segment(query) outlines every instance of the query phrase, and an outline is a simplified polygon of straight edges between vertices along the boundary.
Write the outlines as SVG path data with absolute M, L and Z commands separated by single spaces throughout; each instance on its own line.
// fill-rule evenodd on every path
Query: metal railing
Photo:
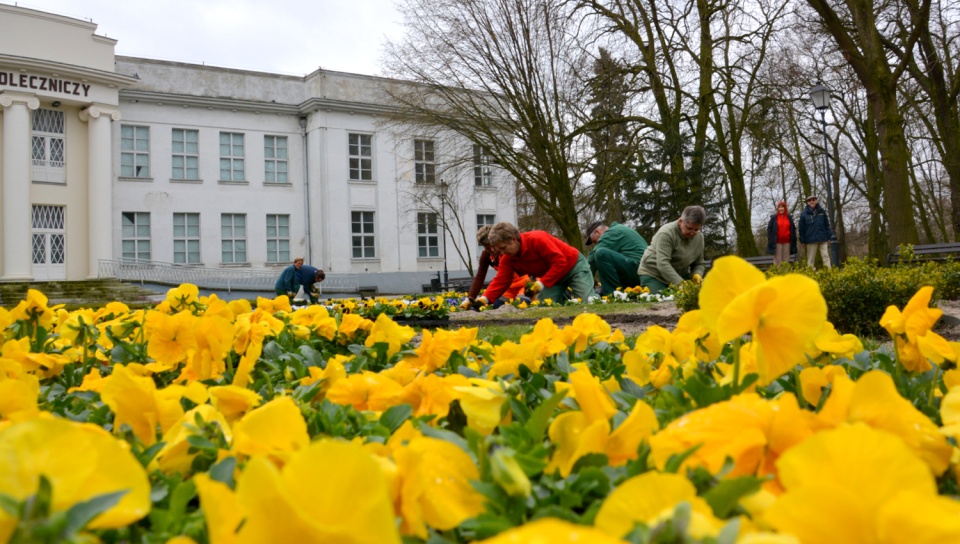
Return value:
M 273 291 L 275 282 L 283 269 L 272 270 L 241 268 L 209 268 L 152 261 L 101 260 L 99 262 L 98 278 L 114 278 L 124 281 L 170 285 L 176 286 L 185 283 L 190 283 L 202 289 L 225 290 Z M 323 293 L 357 293 L 360 286 L 360 275 L 344 274 L 328 274 L 321 285 Z

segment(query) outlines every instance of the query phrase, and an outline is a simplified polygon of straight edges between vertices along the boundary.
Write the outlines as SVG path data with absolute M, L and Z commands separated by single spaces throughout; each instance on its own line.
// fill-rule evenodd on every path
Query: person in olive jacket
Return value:
M 827 212 L 819 205 L 817 196 L 809 196 L 806 200 L 807 205 L 800 216 L 798 225 L 799 241 L 805 248 L 808 266 L 814 267 L 816 252 L 820 252 L 822 261 L 827 268 L 831 267 L 828 247 L 831 234 Z
M 767 252 L 774 255 L 774 266 L 790 260 L 790 256 L 797 253 L 796 228 L 794 221 L 788 213 L 785 201 L 780 201 L 777 205 L 775 214 L 771 216 L 767 231 Z

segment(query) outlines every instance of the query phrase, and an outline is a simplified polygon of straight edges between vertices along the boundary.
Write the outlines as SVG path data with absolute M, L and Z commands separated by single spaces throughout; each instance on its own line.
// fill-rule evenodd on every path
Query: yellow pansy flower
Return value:
M 471 486 L 470 481 L 479 479 L 479 471 L 469 455 L 454 444 L 442 440 L 426 437 L 413 439 L 392 453 L 401 480 L 399 513 L 402 517 L 401 533 L 427 538 L 427 526 L 439 530 L 451 530 L 464 521 L 483 512 L 483 497 Z
M 262 397 L 257 393 L 251 390 L 245 388 L 232 385 L 214 386 L 209 388 L 208 392 L 212 405 L 231 423 L 245 414 L 262 402 Z
M 508 396 L 497 382 L 477 379 L 470 379 L 471 386 L 455 386 L 454 388 L 459 394 L 460 405 L 467 418 L 468 426 L 484 435 L 490 435 L 503 420 L 502 410 L 504 403 L 508 401 Z
M 779 478 L 786 492 L 764 512 L 764 521 L 780 531 L 796 535 L 802 543 L 842 542 L 853 544 L 881 543 L 950 542 L 960 540 L 960 505 L 937 495 L 936 482 L 928 467 L 895 435 L 873 429 L 861 423 L 821 432 L 786 452 L 777 463 Z
M 933 293 L 933 286 L 924 286 L 915 294 L 904 308 L 903 312 L 892 305 L 887 308 L 879 323 L 884 327 L 893 338 L 901 364 L 909 371 L 924 372 L 931 369 L 930 359 L 939 364 L 945 360 L 956 361 L 958 356 L 949 342 L 930 330 L 943 314 L 942 310 L 928 307 Z
M 594 524 L 611 536 L 622 537 L 632 530 L 636 523 L 640 522 L 650 527 L 672 517 L 676 506 L 682 502 L 691 503 L 691 520 L 686 533 L 694 538 L 715 537 L 724 524 L 715 518 L 709 505 L 697 495 L 696 489 L 686 477 L 676 474 L 666 474 L 654 472 L 648 472 L 628 479 L 611 492 L 603 502 L 596 516 Z
M 248 456 L 263 455 L 270 455 L 277 458 L 284 459 L 291 453 L 305 448 L 310 442 L 306 424 L 300 409 L 291 397 L 279 397 L 248 413 L 235 423 L 233 429 L 234 437 L 232 447 L 234 451 Z
M 803 275 L 791 274 L 766 279 L 763 273 L 739 257 L 727 256 L 716 260 L 710 274 L 704 280 L 699 296 L 699 302 L 704 322 L 718 333 L 718 339 L 722 344 L 749 333 L 758 347 L 757 358 L 760 385 L 766 385 L 805 360 L 804 347 L 819 334 L 826 319 L 827 307 L 816 281 Z
M 24 374 L 18 378 L 6 378 L 0 377 L 0 420 L 19 421 L 32 418 L 40 414 L 37 401 L 40 390 L 39 378 L 31 374 Z
M 198 318 L 191 313 L 184 311 L 171 315 L 155 311 L 151 311 L 146 314 L 144 327 L 147 343 L 147 355 L 156 362 L 155 371 L 174 369 L 197 350 L 195 329 Z
M 237 501 L 247 516 L 236 536 L 236 544 L 259 544 L 265 542 L 275 542 L 363 544 L 369 543 L 400 544 L 400 538 L 395 526 L 393 509 L 388 495 L 387 484 L 379 464 L 358 444 L 321 439 L 294 456 L 280 469 L 263 457 L 256 457 L 249 462 L 237 482 Z M 234 520 L 224 515 L 226 522 L 225 533 Z
M 611 536 L 605 532 L 595 528 L 576 524 L 560 519 L 547 517 L 539 519 L 515 528 L 505 531 L 494 537 L 480 541 L 477 544 L 578 544 L 582 543 L 599 544 L 623 544 L 622 540 Z
M 41 474 L 50 481 L 52 488 L 52 513 L 64 513 L 75 505 L 101 495 L 122 491 L 127 491 L 117 504 L 92 520 L 87 528 L 123 528 L 144 517 L 150 510 L 150 484 L 145 471 L 126 445 L 111 436 L 100 428 L 53 417 L 44 417 L 13 424 L 0 430 L 0 493 L 21 501 L 35 494 Z
M 387 356 L 391 357 L 400 351 L 401 346 L 407 343 L 415 336 L 416 332 L 412 327 L 399 325 L 391 319 L 385 314 L 380 314 L 375 321 L 365 342 L 365 346 L 370 347 L 377 343 L 384 343 L 388 344 Z
M 334 403 L 342 405 L 351 405 L 358 410 L 384 411 L 398 403 L 404 392 L 402 385 L 383 375 L 368 371 L 364 371 L 359 374 L 353 374 L 341 379 L 337 379 L 326 392 L 326 399 Z
M 186 283 L 169 290 L 166 294 L 166 302 L 169 304 L 172 311 L 177 312 L 188 310 L 192 310 L 193 305 L 198 302 L 199 290 L 196 285 Z
M 163 437 L 164 446 L 157 454 L 154 460 L 155 467 L 167 474 L 173 474 L 178 473 L 184 476 L 190 475 L 191 464 L 197 452 L 189 453 L 191 446 L 188 442 L 188 438 L 195 435 L 196 416 L 200 416 L 203 421 L 217 424 L 228 442 L 232 439 L 232 435 L 229 424 L 224 417 L 212 405 L 204 404 L 187 411 L 183 416 Z

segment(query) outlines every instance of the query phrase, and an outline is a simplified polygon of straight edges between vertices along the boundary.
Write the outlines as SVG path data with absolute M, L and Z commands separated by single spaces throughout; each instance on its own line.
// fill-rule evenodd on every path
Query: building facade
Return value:
M 300 77 L 113 55 L 115 41 L 96 35 L 93 23 L 12 6 L 0 6 L 0 26 L 19 30 L 0 34 L 0 103 L 2 107 L 2 253 L 0 281 L 96 278 L 100 260 L 147 261 L 212 268 L 272 269 L 286 266 L 298 255 L 330 274 L 360 274 L 364 285 L 379 285 L 381 292 L 413 292 L 447 265 L 451 277 L 467 275 L 464 260 L 477 260 L 473 231 L 484 223 L 515 220 L 512 183 L 479 150 L 460 137 L 438 131 L 425 134 L 384 120 L 389 110 L 383 86 L 406 83 L 368 76 L 320 70 Z M 451 226 L 445 236 L 443 218 Z

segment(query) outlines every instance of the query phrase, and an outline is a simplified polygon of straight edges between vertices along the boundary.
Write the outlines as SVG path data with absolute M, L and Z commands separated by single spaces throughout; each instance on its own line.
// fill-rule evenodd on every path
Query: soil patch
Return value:
M 618 312 L 612 308 L 610 312 L 599 313 L 601 317 L 614 329 L 619 328 L 625 336 L 637 336 L 653 325 L 657 325 L 672 330 L 676 325 L 681 313 L 673 301 L 654 304 L 646 308 L 624 312 Z M 450 325 L 468 327 L 528 324 L 532 327 L 540 318 L 525 318 L 522 310 L 509 306 L 505 306 L 495 310 L 489 311 L 479 314 L 472 312 L 458 312 L 450 315 Z M 550 316 L 556 325 L 565 326 L 570 324 L 577 316 Z

